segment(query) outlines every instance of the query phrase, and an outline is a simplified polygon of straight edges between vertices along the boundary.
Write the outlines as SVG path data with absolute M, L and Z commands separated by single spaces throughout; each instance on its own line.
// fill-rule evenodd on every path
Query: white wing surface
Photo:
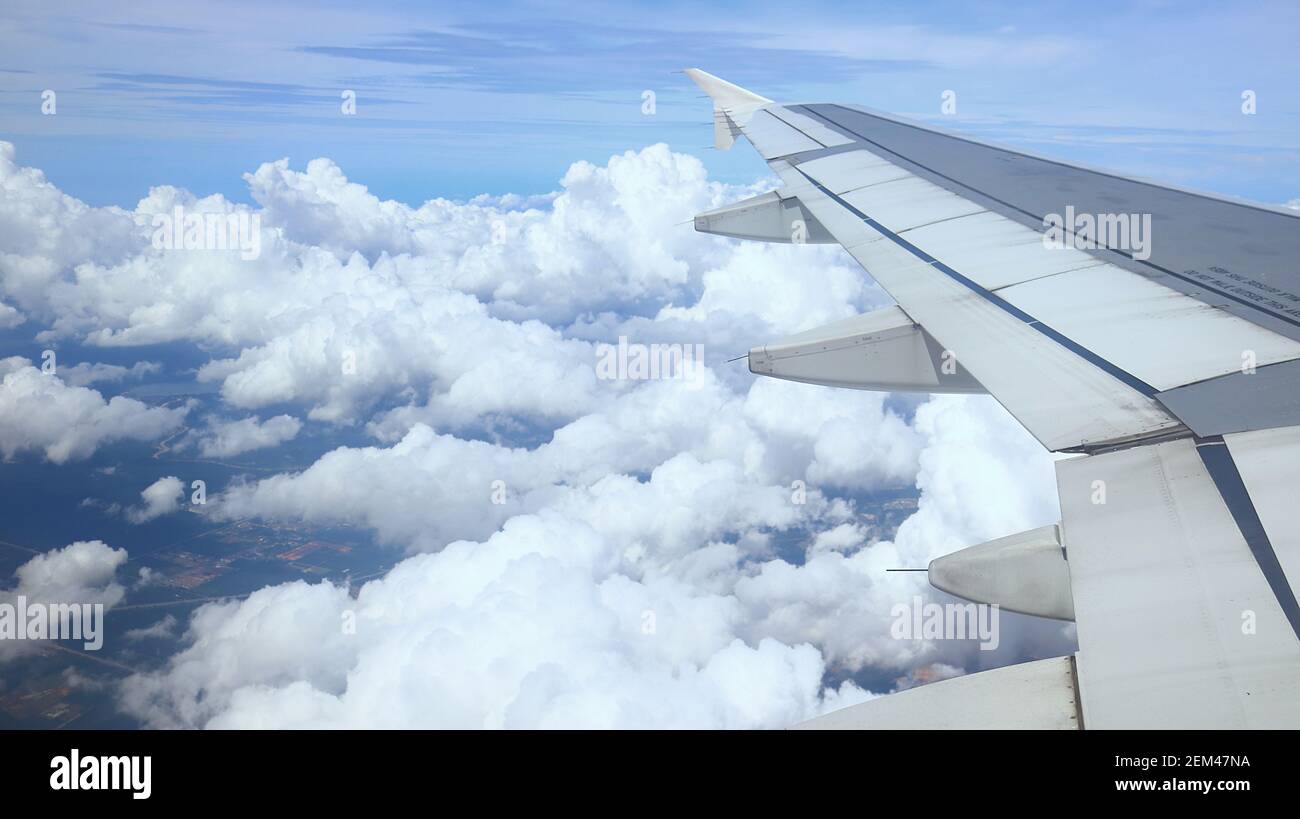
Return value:
M 942 557 L 931 566 L 946 591 L 1008 609 L 1076 619 L 1080 651 L 1059 663 L 979 674 L 880 699 L 819 719 L 812 727 L 992 726 L 1091 727 L 1300 727 L 1300 611 L 1294 591 L 1300 573 L 1300 213 L 1136 180 L 997 146 L 859 107 L 829 104 L 781 105 L 697 69 L 686 72 L 713 99 L 717 148 L 748 138 L 784 183 L 775 193 L 696 217 L 696 229 L 754 240 L 839 242 L 896 301 L 898 306 L 755 347 L 748 358 L 754 373 L 829 386 L 923 392 L 989 392 L 1048 450 L 1081 455 L 1058 462 L 1061 524 Z

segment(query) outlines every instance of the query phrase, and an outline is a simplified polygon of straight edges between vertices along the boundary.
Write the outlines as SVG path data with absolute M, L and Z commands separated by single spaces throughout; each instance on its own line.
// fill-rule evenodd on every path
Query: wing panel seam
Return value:
M 1148 398 L 1152 398 L 1159 392 L 1156 388 L 1043 323 L 1010 302 L 960 273 L 883 225 L 834 193 L 797 167 L 793 168 L 825 195 L 855 215 L 872 228 L 917 258 L 942 272 L 993 305 L 998 307 Z

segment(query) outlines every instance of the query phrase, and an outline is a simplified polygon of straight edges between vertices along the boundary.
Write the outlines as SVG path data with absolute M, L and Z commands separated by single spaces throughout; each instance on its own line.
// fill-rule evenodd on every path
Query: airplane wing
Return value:
M 751 349 L 748 366 L 756 374 L 839 387 L 916 392 L 985 392 L 997 399 L 1048 451 L 1077 454 L 1057 462 L 1061 524 L 970 547 L 931 563 L 930 583 L 962 598 L 1077 623 L 1079 651 L 1071 657 L 984 672 L 871 701 L 808 723 L 806 727 L 1006 726 L 1075 727 L 1300 727 L 1300 512 L 1293 499 L 1300 482 L 1300 212 L 1145 182 L 993 145 L 862 107 L 832 104 L 781 105 L 695 68 L 685 72 L 713 99 L 715 146 L 726 150 L 741 135 L 757 149 L 784 184 L 773 192 L 696 216 L 696 230 L 759 241 L 840 243 L 896 301 L 897 305 Z

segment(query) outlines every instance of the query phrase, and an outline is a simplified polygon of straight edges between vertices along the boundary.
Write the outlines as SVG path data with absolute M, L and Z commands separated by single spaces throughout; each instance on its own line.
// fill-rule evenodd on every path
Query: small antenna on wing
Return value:
M 738 356 L 734 358 L 728 359 L 726 363 L 732 363 L 748 357 L 748 353 Z

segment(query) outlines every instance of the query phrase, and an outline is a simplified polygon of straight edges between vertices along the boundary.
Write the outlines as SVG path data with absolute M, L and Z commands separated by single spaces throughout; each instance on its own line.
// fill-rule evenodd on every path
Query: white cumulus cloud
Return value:
M 207 428 L 200 436 L 198 444 L 200 453 L 206 457 L 228 457 L 249 451 L 276 446 L 297 436 L 303 424 L 297 419 L 288 415 L 279 415 L 261 421 L 255 416 L 234 420 L 212 419 Z
M 116 395 L 106 401 L 100 393 L 88 388 L 68 385 L 55 375 L 45 373 L 20 356 L 0 359 L 0 449 L 7 460 L 19 453 L 35 450 L 54 463 L 88 458 L 103 444 L 125 439 L 144 441 L 155 440 L 181 427 L 188 408 L 151 407 L 137 400 Z
M 131 379 L 137 379 L 160 372 L 162 368 L 161 363 L 143 361 L 136 363 L 129 367 L 118 365 L 85 362 L 69 367 L 58 367 L 57 375 L 66 383 L 75 386 L 86 386 L 93 383 L 115 383 Z
M 71 604 L 102 605 L 107 609 L 117 605 L 125 596 L 125 589 L 116 579 L 116 573 L 128 557 L 126 549 L 114 549 L 99 540 L 77 542 L 35 556 L 15 569 L 16 586 L 8 590 L 0 590 L 0 603 L 15 605 L 20 596 L 29 604 Z M 31 651 L 39 644 L 23 639 L 0 639 L 0 661 L 8 660 Z
M 185 486 L 183 481 L 175 476 L 167 476 L 157 480 L 141 491 L 142 504 L 137 507 L 130 507 L 125 510 L 125 515 L 130 522 L 140 524 L 174 512 L 179 510 L 184 496 Z

